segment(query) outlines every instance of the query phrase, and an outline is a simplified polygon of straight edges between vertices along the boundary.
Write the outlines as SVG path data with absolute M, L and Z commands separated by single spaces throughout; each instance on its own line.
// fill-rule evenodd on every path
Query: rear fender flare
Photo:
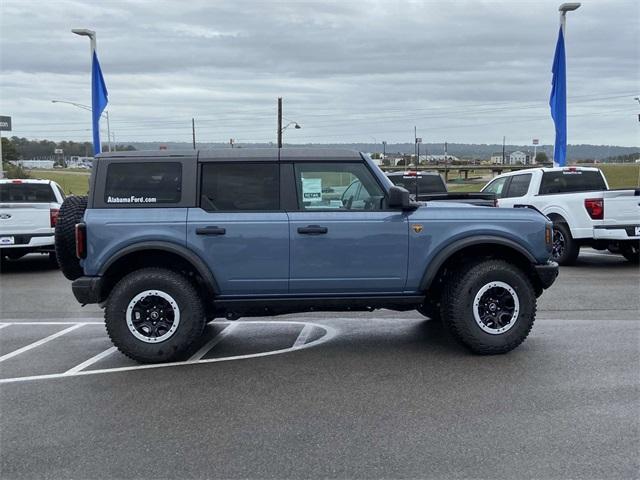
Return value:
M 139 252 L 151 250 L 157 250 L 169 252 L 179 256 L 192 265 L 202 278 L 207 288 L 217 295 L 221 292 L 215 278 L 206 264 L 198 255 L 186 248 L 171 242 L 157 241 L 148 241 L 131 245 L 120 250 L 115 253 L 104 263 L 99 272 L 102 277 L 114 263 L 125 256 L 135 252 Z

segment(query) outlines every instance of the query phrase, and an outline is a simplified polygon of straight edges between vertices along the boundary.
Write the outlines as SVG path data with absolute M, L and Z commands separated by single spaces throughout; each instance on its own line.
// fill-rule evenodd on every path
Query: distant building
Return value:
M 12 163 L 27 169 L 53 169 L 54 165 L 54 160 L 15 160 L 10 163 Z
M 518 164 L 526 165 L 529 164 L 530 159 L 529 155 L 521 151 L 516 151 L 509 154 L 509 164 L 513 165 Z
M 496 152 L 498 153 L 494 153 L 491 155 L 490 162 L 493 164 L 502 164 L 503 162 L 503 153 L 501 152 Z M 505 159 L 507 158 L 505 155 Z

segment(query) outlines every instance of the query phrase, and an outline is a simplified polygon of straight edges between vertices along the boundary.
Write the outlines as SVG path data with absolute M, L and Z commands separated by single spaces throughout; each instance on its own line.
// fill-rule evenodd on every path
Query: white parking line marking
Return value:
M 0 324 L 0 329 L 2 329 L 11 325 L 11 323 L 2 323 L 4 324 Z
M 237 325 L 237 323 L 231 323 L 223 330 L 210 340 L 203 346 L 194 354 L 189 358 L 188 362 L 196 362 L 200 360 L 214 347 L 219 343 L 233 331 Z
M 157 364 L 147 364 L 113 368 L 90 370 L 83 370 L 72 373 L 60 373 L 0 379 L 0 384 L 12 383 L 46 379 L 69 378 L 80 376 L 129 371 L 152 369 L 188 365 L 197 365 L 207 363 L 215 363 L 229 361 L 249 359 L 264 357 L 292 352 L 313 347 L 329 341 L 337 335 L 337 331 L 331 327 L 324 325 L 308 322 L 284 321 L 252 321 L 240 322 L 236 321 L 231 324 L 236 325 L 240 323 L 246 324 L 285 325 L 298 325 L 302 326 L 309 325 L 313 326 L 325 331 L 325 334 L 317 339 L 294 348 L 290 347 L 283 349 L 257 353 L 225 357 L 203 359 L 196 361 L 188 361 Z
M 104 322 L 84 321 L 45 321 L 21 321 L 21 319 L 11 319 L 11 322 L 6 325 L 27 325 L 31 326 L 44 325 L 76 325 L 80 324 L 87 325 L 104 325 Z
M 40 340 L 25 346 L 19 349 L 4 355 L 0 357 L 0 362 L 7 360 L 32 349 L 42 345 L 54 339 L 64 335 L 85 325 L 84 323 L 80 323 L 51 335 Z
M 110 355 L 116 351 L 117 347 L 113 346 L 74 367 L 65 372 L 64 375 L 68 375 L 76 373 L 83 370 L 89 366 Z
M 293 348 L 295 348 L 305 344 L 309 336 L 313 330 L 313 326 L 308 324 L 306 324 L 302 329 L 300 333 L 296 339 L 292 347 Z

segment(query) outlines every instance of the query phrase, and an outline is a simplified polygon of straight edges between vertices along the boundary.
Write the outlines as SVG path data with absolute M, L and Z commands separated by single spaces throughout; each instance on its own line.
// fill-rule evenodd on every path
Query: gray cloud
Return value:
M 494 143 L 505 134 L 512 143 L 524 143 L 537 136 L 544 143 L 553 143 L 553 126 L 548 113 L 551 62 L 558 28 L 557 1 L 305 2 L 228 2 L 20 1 L 3 1 L 0 28 L 0 114 L 14 116 L 14 134 L 34 138 L 89 139 L 87 112 L 49 102 L 54 98 L 89 104 L 89 42 L 70 33 L 71 28 L 86 27 L 98 31 L 98 50 L 109 92 L 112 127 L 120 140 L 190 140 L 190 119 L 195 116 L 202 141 L 223 141 L 233 137 L 245 142 L 275 140 L 275 98 L 281 94 L 285 99 L 285 116 L 303 124 L 303 129 L 287 133 L 288 141 L 299 142 L 372 141 L 411 141 L 414 124 L 425 141 Z M 570 143 L 638 145 L 637 102 L 640 61 L 640 6 L 634 1 L 591 1 L 569 15 L 567 32 Z

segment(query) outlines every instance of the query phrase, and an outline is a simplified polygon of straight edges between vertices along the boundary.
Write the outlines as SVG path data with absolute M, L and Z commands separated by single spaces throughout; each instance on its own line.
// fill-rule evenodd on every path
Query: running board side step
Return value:
M 244 316 L 267 316 L 316 311 L 371 311 L 382 308 L 399 311 L 413 310 L 423 303 L 425 299 L 425 295 L 395 295 L 391 296 L 355 296 L 301 297 L 286 297 L 238 298 L 218 298 L 213 301 L 217 316 L 224 316 L 229 319 L 235 319 Z

